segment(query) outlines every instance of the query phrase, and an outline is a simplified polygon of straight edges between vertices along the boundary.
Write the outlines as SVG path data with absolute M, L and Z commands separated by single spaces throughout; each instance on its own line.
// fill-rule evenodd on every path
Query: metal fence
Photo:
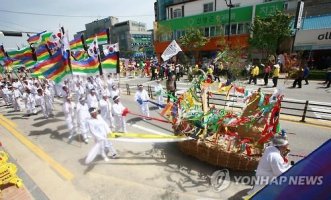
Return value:
M 305 122 L 306 118 L 324 120 L 331 121 L 331 103 L 327 103 L 311 101 L 307 100 L 297 100 L 283 98 L 282 105 L 281 114 L 292 116 L 301 117 L 301 122 Z M 207 101 L 209 107 L 212 103 L 214 105 L 227 107 L 232 108 L 243 109 L 245 105 L 237 101 L 239 99 L 243 96 L 229 95 L 228 100 L 225 94 L 213 94 L 208 96 Z M 131 91 L 132 92 L 136 91 L 137 85 L 122 84 L 118 86 L 125 91 L 127 95 L 131 95 Z M 148 84 L 146 89 L 151 99 L 154 99 L 155 95 L 154 87 Z

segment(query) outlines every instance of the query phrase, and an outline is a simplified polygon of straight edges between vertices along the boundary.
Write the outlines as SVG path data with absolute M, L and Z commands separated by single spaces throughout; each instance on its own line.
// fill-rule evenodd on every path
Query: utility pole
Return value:
M 229 12 L 227 13 L 229 13 L 228 26 L 228 37 L 227 39 L 229 44 L 230 40 L 231 25 L 230 22 L 231 24 L 231 8 L 235 7 L 234 6 L 232 3 L 232 0 L 225 0 L 225 2 L 228 8 L 229 8 Z

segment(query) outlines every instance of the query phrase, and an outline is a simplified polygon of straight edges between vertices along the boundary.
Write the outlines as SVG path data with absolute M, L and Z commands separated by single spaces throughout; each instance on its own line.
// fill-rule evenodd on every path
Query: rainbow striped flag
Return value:
M 86 52 L 85 50 L 80 50 L 82 51 L 71 51 L 71 56 L 77 61 L 81 60 L 86 59 L 89 57 Z
M 50 55 L 46 47 L 44 46 L 39 46 L 38 49 L 35 50 L 35 54 L 36 54 L 37 61 L 43 61 L 50 58 Z
M 81 38 L 82 37 L 78 37 L 69 42 L 70 46 L 70 49 L 73 50 L 79 50 L 84 49 L 83 44 Z
M 86 44 L 89 46 L 92 42 L 93 44 L 93 42 L 95 38 L 96 35 L 97 37 L 99 46 L 101 44 L 107 44 L 108 42 L 108 33 L 107 35 L 108 29 L 106 29 L 86 39 Z
M 27 69 L 33 68 L 34 66 L 35 64 L 36 66 L 37 62 L 33 60 L 25 60 L 24 59 L 23 64 Z
M 3 45 L 0 45 L 0 61 L 3 61 L 4 60 L 6 56 L 5 51 Z
M 99 73 L 99 63 L 98 58 L 90 57 L 84 60 L 74 61 L 76 60 L 71 60 L 71 63 L 72 73 L 75 75 L 96 75 Z
M 44 72 L 51 68 L 58 63 L 61 62 L 63 56 L 61 50 L 58 50 L 53 56 L 48 59 L 45 60 L 37 63 L 33 68 L 31 68 L 32 73 L 31 75 L 35 77 L 42 76 Z
M 27 41 L 29 44 L 38 43 L 40 39 L 40 35 L 46 32 L 47 31 L 42 31 L 44 32 L 41 32 L 29 37 L 27 40 Z
M 13 50 L 7 51 L 8 56 L 12 59 L 17 60 L 32 59 L 32 51 L 30 47 L 29 46 L 18 50 Z
M 116 52 L 112 52 L 107 55 L 106 56 L 102 61 L 101 64 L 103 72 L 104 73 L 116 73 L 117 70 L 116 70 L 118 66 L 118 56 Z
M 31 75 L 35 77 L 40 77 L 40 76 L 53 80 L 57 83 L 61 82 L 66 76 L 71 74 L 68 58 L 67 51 L 66 53 L 65 51 L 63 56 L 61 50 L 58 50 L 52 57 L 46 60 L 35 65 L 35 67 L 31 69 L 33 71 Z

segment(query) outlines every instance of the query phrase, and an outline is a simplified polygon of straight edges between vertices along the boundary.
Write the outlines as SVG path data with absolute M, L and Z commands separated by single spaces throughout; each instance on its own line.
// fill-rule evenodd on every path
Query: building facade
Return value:
M 113 26 L 119 22 L 118 18 L 110 16 L 111 17 L 109 17 L 99 20 L 94 21 L 90 23 L 85 24 L 85 36 L 88 37 L 92 36 L 97 33 L 102 31 L 105 29 L 109 28 L 110 32 L 111 31 Z
M 130 57 L 131 54 L 134 57 L 148 57 L 153 56 L 154 52 L 153 53 L 152 36 L 152 31 L 146 31 L 146 24 L 134 21 L 127 21 L 115 24 L 111 32 L 112 40 L 113 43 L 118 42 L 121 50 L 125 57 Z
M 154 51 L 152 39 L 152 30 L 146 31 L 146 24 L 139 22 L 128 20 L 130 21 L 119 22 L 118 18 L 112 16 L 103 19 L 94 21 L 85 25 L 86 30 L 82 31 L 76 33 L 74 37 L 80 37 L 81 34 L 84 34 L 85 38 L 92 36 L 106 29 L 110 29 L 109 30 L 110 39 L 111 43 L 119 43 L 120 53 L 121 57 L 150 57 L 154 55 Z
M 293 1 L 273 0 L 232 0 L 231 19 L 229 16 L 229 10 L 225 0 L 158 0 L 155 5 L 157 29 L 154 29 L 156 35 L 154 44 L 155 50 L 157 55 L 161 55 L 164 50 L 172 40 L 178 40 L 186 32 L 184 31 L 190 28 L 198 28 L 203 32 L 205 36 L 210 38 L 208 43 L 201 49 L 204 52 L 211 54 L 219 49 L 219 42 L 222 37 L 229 37 L 228 42 L 232 45 L 239 45 L 242 47 L 248 47 L 248 40 L 250 36 L 250 26 L 256 16 L 263 17 L 270 15 L 278 11 L 295 10 L 298 2 L 290 3 Z

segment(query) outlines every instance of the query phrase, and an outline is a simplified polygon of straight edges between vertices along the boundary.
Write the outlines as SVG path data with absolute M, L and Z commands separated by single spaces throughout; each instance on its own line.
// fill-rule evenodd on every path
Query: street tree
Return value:
M 282 12 L 278 11 L 274 15 L 270 15 L 264 18 L 258 17 L 255 18 L 253 23 L 251 27 L 251 31 L 253 35 L 249 40 L 250 46 L 259 50 L 261 50 L 263 59 L 270 55 L 275 55 L 280 43 L 286 38 L 290 37 L 292 32 L 290 26 L 291 20 L 291 16 Z
M 200 59 L 200 52 L 203 46 L 204 47 L 209 40 L 210 39 L 204 36 L 204 35 L 199 29 L 195 28 L 191 28 L 187 30 L 186 30 L 184 35 L 180 37 L 179 42 L 180 46 L 184 48 L 187 52 L 190 52 L 193 56 L 194 54 L 195 61 L 199 63 Z

